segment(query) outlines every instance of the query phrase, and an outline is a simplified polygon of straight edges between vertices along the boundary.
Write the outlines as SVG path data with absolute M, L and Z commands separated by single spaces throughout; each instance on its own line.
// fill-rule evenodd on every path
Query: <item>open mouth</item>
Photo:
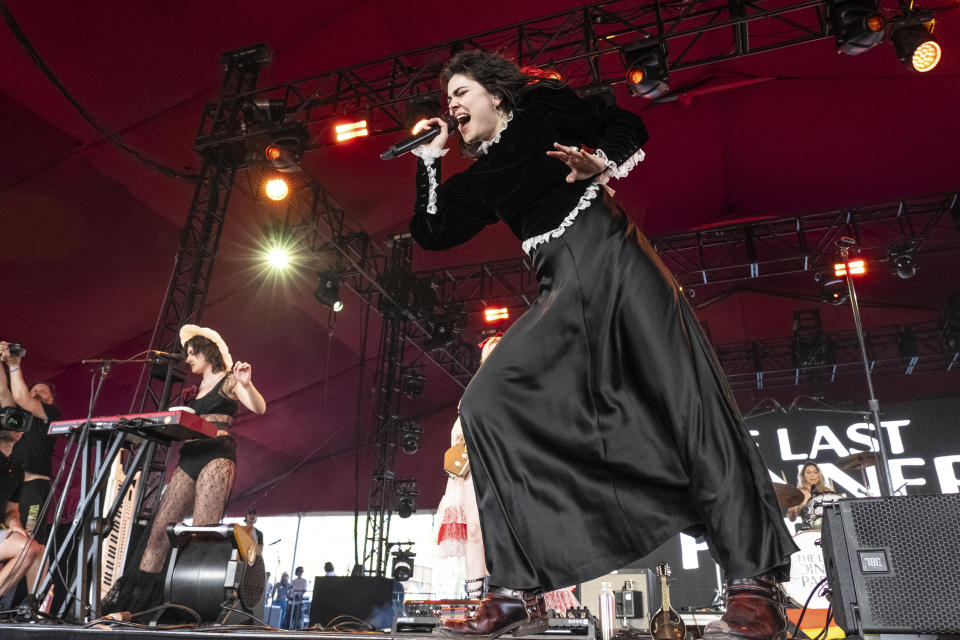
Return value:
M 470 116 L 468 114 L 462 113 L 458 115 L 457 114 L 456 118 L 462 131 L 464 128 L 470 120 Z

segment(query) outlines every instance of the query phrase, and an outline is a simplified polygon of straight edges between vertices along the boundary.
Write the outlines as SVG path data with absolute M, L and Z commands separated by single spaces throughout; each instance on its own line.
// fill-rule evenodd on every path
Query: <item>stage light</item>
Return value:
M 339 276 L 334 273 L 323 273 L 319 275 L 319 281 L 314 293 L 315 298 L 323 305 L 331 309 L 335 312 L 340 312 L 344 307 L 339 295 Z
M 422 397 L 425 387 L 426 378 L 423 373 L 423 367 L 419 365 L 401 366 L 400 375 L 400 389 L 403 394 L 410 398 L 414 399 Z
M 267 180 L 264 186 L 264 191 L 267 197 L 275 201 L 279 201 L 285 199 L 289 193 L 289 187 L 287 181 L 280 177 L 276 177 Z
M 404 518 L 410 517 L 416 510 L 416 500 L 419 493 L 416 479 L 409 479 L 407 480 L 398 480 L 396 487 L 396 510 L 399 517 Z
M 652 99 L 661 95 L 669 89 L 668 78 L 666 45 L 660 41 L 642 40 L 622 47 L 620 51 L 625 71 L 625 78 L 631 95 Z
M 930 71 L 936 67 L 941 58 L 942 50 L 939 44 L 933 36 L 934 21 L 932 19 L 926 23 L 894 28 L 891 38 L 898 59 L 907 67 L 922 73 Z
M 340 124 L 335 126 L 336 141 L 341 142 L 359 137 L 364 137 L 369 135 L 369 131 L 366 120 Z
M 268 250 L 267 255 L 267 260 L 271 267 L 277 270 L 282 270 L 289 266 L 291 262 L 291 257 L 289 252 L 285 247 L 276 246 Z
M 845 303 L 850 294 L 845 279 L 826 279 L 820 283 L 821 302 L 838 305 Z
M 393 579 L 403 583 L 408 580 L 413 576 L 414 559 L 416 555 L 409 548 L 396 551 L 391 554 L 393 558 L 391 575 Z
M 285 135 L 282 137 L 278 137 L 264 149 L 264 155 L 276 171 L 283 173 L 294 173 L 298 172 L 302 169 L 301 164 L 303 149 L 303 142 L 299 137 Z
M 484 318 L 485 322 L 490 323 L 500 322 L 509 319 L 509 311 L 507 307 L 488 307 L 484 309 Z
M 849 261 L 850 275 L 861 275 L 866 274 L 865 261 L 861 259 Z M 845 277 L 847 273 L 847 265 L 844 263 L 835 263 L 834 268 L 834 275 L 837 277 Z
M 832 28 L 838 52 L 847 55 L 857 55 L 869 50 L 881 42 L 885 36 L 886 20 L 878 11 L 877 3 L 873 0 L 836 0 L 827 5 L 828 15 Z
M 894 268 L 894 273 L 902 279 L 909 279 L 916 275 L 917 269 L 915 259 L 916 248 L 910 245 L 899 247 L 891 248 L 888 253 L 888 259 Z
M 422 427 L 416 420 L 403 420 L 400 426 L 400 445 L 403 452 L 411 455 L 416 453 L 420 449 L 422 440 Z

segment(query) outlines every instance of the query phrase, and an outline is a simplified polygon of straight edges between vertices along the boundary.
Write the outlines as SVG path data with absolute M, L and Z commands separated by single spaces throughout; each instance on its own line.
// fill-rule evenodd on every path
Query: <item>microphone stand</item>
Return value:
M 887 497 L 893 495 L 892 483 L 889 476 L 888 455 L 882 431 L 879 407 L 879 403 L 875 395 L 858 301 L 849 262 L 849 248 L 856 244 L 856 240 L 849 237 L 844 237 L 836 242 L 845 267 L 846 280 L 850 296 L 851 307 L 854 318 L 856 331 L 858 337 L 869 397 L 868 404 L 877 438 L 879 459 L 878 470 L 878 476 L 881 496 Z

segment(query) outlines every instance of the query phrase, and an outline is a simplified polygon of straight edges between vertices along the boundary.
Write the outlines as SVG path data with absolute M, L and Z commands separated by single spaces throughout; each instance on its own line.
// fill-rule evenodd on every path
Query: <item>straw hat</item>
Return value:
M 233 365 L 233 361 L 227 346 L 220 334 L 212 329 L 191 324 L 187 324 L 181 328 L 179 334 L 181 345 L 185 345 L 187 341 L 196 336 L 202 336 L 212 341 L 217 347 L 226 366 L 227 371 L 231 369 Z

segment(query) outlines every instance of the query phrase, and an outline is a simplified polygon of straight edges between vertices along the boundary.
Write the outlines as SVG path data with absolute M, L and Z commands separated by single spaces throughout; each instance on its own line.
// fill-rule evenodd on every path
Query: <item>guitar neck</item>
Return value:
M 662 607 L 661 607 L 663 611 L 669 611 L 671 608 L 669 596 L 669 589 L 667 583 L 667 578 L 665 574 L 660 576 L 662 595 Z

